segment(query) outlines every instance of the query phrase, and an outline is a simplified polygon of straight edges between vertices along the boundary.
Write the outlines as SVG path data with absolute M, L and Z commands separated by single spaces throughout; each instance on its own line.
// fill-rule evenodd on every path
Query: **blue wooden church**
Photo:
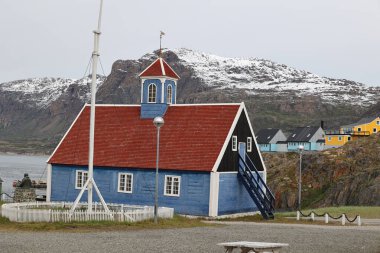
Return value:
M 156 152 L 156 129 L 152 122 L 154 117 L 163 116 L 165 123 L 160 132 L 159 193 L 159 206 L 173 207 L 176 213 L 203 216 L 213 216 L 259 210 L 266 219 L 274 216 L 274 197 L 266 185 L 266 169 L 255 139 L 253 131 L 244 103 L 234 104 L 176 104 L 177 85 L 179 77 L 171 67 L 160 57 L 140 74 L 141 86 L 141 105 L 96 105 L 94 163 L 94 178 L 106 202 L 140 205 L 154 205 L 154 199 Z M 47 201 L 74 201 L 87 179 L 90 106 L 85 105 L 48 160 L 48 174 Z M 82 201 L 87 201 L 84 194 Z

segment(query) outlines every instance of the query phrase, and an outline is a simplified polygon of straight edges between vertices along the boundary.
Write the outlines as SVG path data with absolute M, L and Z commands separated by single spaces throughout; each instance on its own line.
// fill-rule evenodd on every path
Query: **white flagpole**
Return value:
M 89 149 L 88 172 L 88 179 L 86 183 L 83 188 L 87 185 L 88 195 L 88 212 L 92 212 L 93 200 L 93 187 L 95 183 L 93 176 L 94 147 L 95 125 L 95 111 L 96 91 L 97 71 L 97 67 L 99 55 L 99 40 L 100 34 L 102 9 L 103 5 L 103 0 L 100 0 L 100 7 L 98 21 L 98 25 L 97 30 L 93 31 L 94 35 L 94 49 L 92 55 L 92 73 L 91 96 L 90 119 Z M 71 209 L 71 213 L 74 211 L 82 196 L 85 189 L 82 189 L 73 205 Z M 97 189 L 98 196 L 102 201 L 103 206 L 106 212 L 110 212 L 102 197 L 99 190 Z
M 100 31 L 103 0 L 100 1 L 100 6 L 97 30 L 93 31 L 94 33 L 94 50 L 92 54 L 92 76 L 91 95 L 91 99 L 90 122 L 90 126 L 89 147 L 89 151 L 88 174 L 89 181 L 88 188 L 88 211 L 90 212 L 92 211 L 93 193 L 93 185 L 92 181 L 93 177 L 93 168 L 94 152 L 95 118 L 95 108 L 96 94 L 97 66 L 99 54 L 99 38 L 101 33 Z

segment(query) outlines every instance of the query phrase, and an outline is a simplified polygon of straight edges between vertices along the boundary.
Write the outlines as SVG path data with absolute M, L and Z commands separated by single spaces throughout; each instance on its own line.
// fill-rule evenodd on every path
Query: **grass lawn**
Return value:
M 322 214 L 326 212 L 330 213 L 331 216 L 337 217 L 344 213 L 348 216 L 349 219 L 353 219 L 356 215 L 360 215 L 362 219 L 363 218 L 376 218 L 380 219 L 380 207 L 368 206 L 344 206 L 340 207 L 330 207 L 322 208 L 301 210 L 304 214 L 308 214 L 312 211 L 318 214 Z M 311 224 L 316 225 L 321 224 L 325 224 L 324 221 L 312 221 L 308 219 L 301 219 L 299 222 L 295 219 L 289 219 L 286 217 L 296 217 L 296 212 L 275 212 L 275 219 L 271 220 L 264 220 L 260 214 L 254 215 L 241 217 L 220 219 L 220 221 L 234 221 L 257 222 L 278 223 L 295 224 Z M 333 225 L 341 221 L 334 221 L 330 219 L 329 225 Z M 348 222 L 346 225 L 350 225 Z
M 57 223 L 45 223 L 41 222 L 35 223 L 22 223 L 12 222 L 5 218 L 0 216 L 0 231 L 18 230 L 23 231 L 39 231 L 43 232 L 50 231 L 84 232 L 105 231 L 119 231 L 141 229 L 155 229 L 178 228 L 185 228 L 207 226 L 212 226 L 201 221 L 201 219 L 191 219 L 176 215 L 175 215 L 173 219 L 160 219 L 156 225 L 153 220 L 149 220 L 135 223 L 123 222 L 101 221 L 75 222 L 65 223 L 61 222 Z
M 375 218 L 380 219 L 380 207 L 378 206 L 342 206 L 340 207 L 329 207 L 312 209 L 308 209 L 302 210 L 302 213 L 307 214 L 308 214 L 312 211 L 313 211 L 318 214 L 322 214 L 326 212 L 327 212 L 331 215 L 336 217 L 344 213 L 351 219 L 355 217 L 356 215 L 360 215 L 362 219 L 363 218 Z M 296 212 L 280 212 L 275 214 L 278 217 L 294 217 L 296 216 Z
M 203 222 L 202 219 L 192 219 L 177 215 L 174 215 L 173 219 L 159 219 L 156 225 L 153 220 L 148 220 L 140 222 L 130 223 L 132 222 L 123 222 L 101 221 L 75 222 L 66 223 L 60 222 L 55 223 L 35 222 L 25 223 L 11 222 L 8 218 L 0 217 L 0 231 L 14 230 L 27 231 L 58 231 L 77 232 L 106 231 L 124 230 L 145 229 L 155 229 L 178 228 L 185 228 L 207 226 L 214 226 Z M 0 206 L 5 203 L 0 201 Z

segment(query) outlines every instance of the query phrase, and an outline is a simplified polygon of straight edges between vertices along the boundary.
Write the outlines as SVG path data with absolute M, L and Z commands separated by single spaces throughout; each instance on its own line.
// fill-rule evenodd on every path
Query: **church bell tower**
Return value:
M 163 117 L 169 105 L 176 103 L 177 81 L 179 80 L 179 76 L 175 72 L 166 62 L 166 61 L 159 57 L 139 75 L 141 82 L 141 110 L 140 117 L 143 119 L 147 119 L 154 118 L 157 116 Z

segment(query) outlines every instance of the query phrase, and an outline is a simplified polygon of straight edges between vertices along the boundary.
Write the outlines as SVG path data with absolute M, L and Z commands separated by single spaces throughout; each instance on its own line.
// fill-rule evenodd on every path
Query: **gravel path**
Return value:
M 136 230 L 138 231 L 114 232 L 76 233 L 62 232 L 0 232 L 0 253 L 33 252 L 104 252 L 131 252 L 135 253 L 146 252 L 184 252 L 189 253 L 196 252 L 224 253 L 223 247 L 215 245 L 220 242 L 245 240 L 250 241 L 262 241 L 287 243 L 291 245 L 282 252 L 300 252 L 304 253 L 323 252 L 342 252 L 346 253 L 353 252 L 380 253 L 380 226 L 368 226 L 356 227 L 299 225 L 244 223 L 236 222 L 217 226 L 185 229 Z

